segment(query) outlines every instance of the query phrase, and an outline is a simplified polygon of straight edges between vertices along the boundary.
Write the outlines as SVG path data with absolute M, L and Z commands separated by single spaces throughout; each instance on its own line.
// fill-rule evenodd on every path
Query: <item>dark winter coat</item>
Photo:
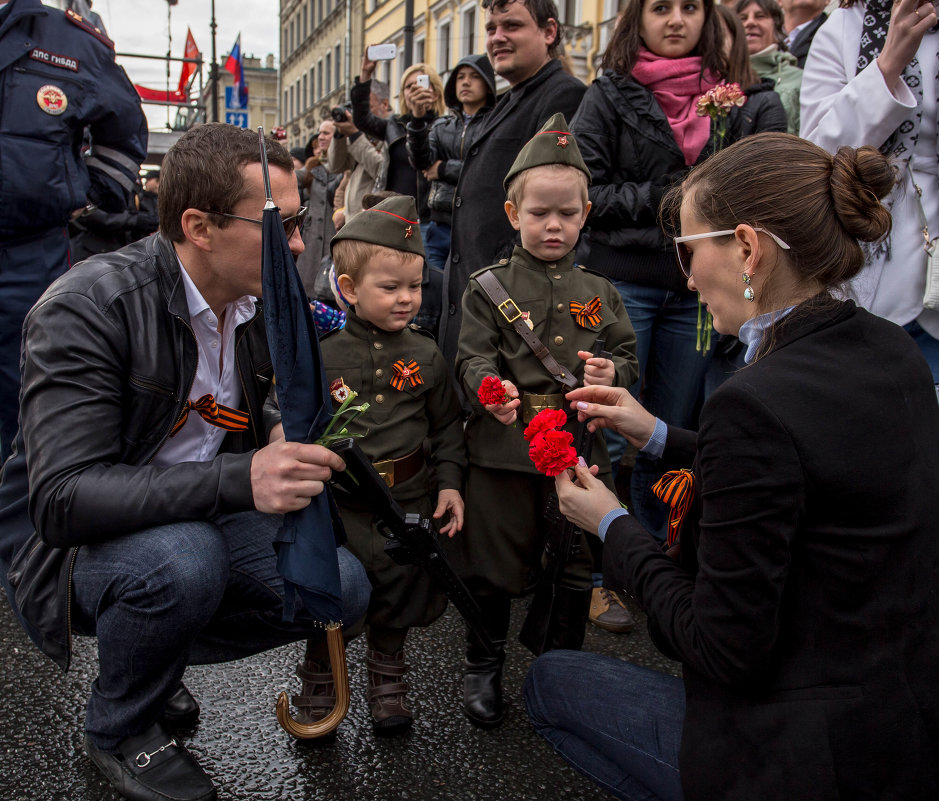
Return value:
M 797 67 L 803 70 L 813 40 L 816 33 L 828 18 L 828 14 L 823 12 L 804 28 L 800 31 L 788 48 L 788 52 L 797 58 Z
M 579 261 L 610 278 L 677 291 L 687 291 L 684 278 L 676 266 L 669 242 L 658 222 L 658 208 L 668 186 L 680 181 L 688 169 L 665 114 L 651 92 L 633 79 L 611 73 L 599 77 L 587 91 L 571 126 L 593 179 L 588 194 L 593 205 L 577 252 Z M 763 82 L 747 89 L 747 103 L 730 111 L 724 146 L 750 134 L 766 131 L 786 131 L 787 119 L 778 96 L 772 90 L 772 82 Z M 700 155 L 698 164 L 713 152 L 716 139 L 712 122 L 712 136 Z
M 450 258 L 447 263 L 444 303 L 441 316 L 441 347 L 449 363 L 454 364 L 461 321 L 461 301 L 471 273 L 511 256 L 516 243 L 516 234 L 505 214 L 503 181 L 520 150 L 552 115 L 559 112 L 569 119 L 573 116 L 586 89 L 582 82 L 563 71 L 559 60 L 551 60 L 536 75 L 516 85 L 502 97 L 488 117 L 473 146 L 466 151 L 460 178 L 455 191 Z
M 450 225 L 452 216 L 452 207 L 455 188 L 459 178 L 465 152 L 473 145 L 483 127 L 486 116 L 495 104 L 496 96 L 494 71 L 486 55 L 471 55 L 463 58 L 454 67 L 444 88 L 444 100 L 454 114 L 438 118 L 431 125 L 421 120 L 411 120 L 407 126 L 407 145 L 410 162 L 418 170 L 423 170 L 440 160 L 438 179 L 431 182 L 428 203 L 431 219 Z M 486 105 L 475 114 L 466 120 L 455 90 L 456 76 L 461 66 L 470 66 L 483 78 L 488 88 Z
M 406 126 L 412 119 L 411 115 L 394 114 L 387 118 L 382 118 L 372 114 L 370 108 L 371 80 L 362 83 L 357 77 L 351 91 L 353 122 L 358 129 L 368 135 L 387 144 L 388 160 L 384 189 L 416 197 L 420 219 L 424 223 L 430 218 L 427 202 L 429 183 L 411 164 L 408 158 L 406 143 Z M 436 118 L 432 110 L 422 121 L 429 124 Z
M 304 288 L 309 298 L 317 298 L 316 280 L 321 271 L 321 264 L 324 257 L 330 253 L 330 242 L 335 232 L 332 216 L 334 209 L 334 196 L 342 177 L 340 173 L 330 173 L 324 165 L 320 164 L 312 169 L 312 180 L 309 190 L 307 219 L 303 227 L 302 234 L 305 249 L 296 260 L 297 269 L 303 282 Z M 319 300 L 332 301 L 332 296 L 325 298 L 319 296 Z

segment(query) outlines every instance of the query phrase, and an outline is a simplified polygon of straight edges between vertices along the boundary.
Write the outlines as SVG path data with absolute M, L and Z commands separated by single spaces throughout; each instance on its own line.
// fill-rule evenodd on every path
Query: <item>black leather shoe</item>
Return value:
M 198 720 L 200 713 L 200 708 L 197 702 L 181 682 L 178 688 L 166 703 L 160 717 L 161 722 L 170 730 L 191 728 Z
M 116 754 L 98 749 L 86 732 L 84 739 L 84 747 L 88 755 L 118 792 L 129 801 L 215 801 L 217 794 L 211 781 L 195 759 L 175 738 L 171 737 L 158 722 L 140 734 L 125 739 L 119 743 Z

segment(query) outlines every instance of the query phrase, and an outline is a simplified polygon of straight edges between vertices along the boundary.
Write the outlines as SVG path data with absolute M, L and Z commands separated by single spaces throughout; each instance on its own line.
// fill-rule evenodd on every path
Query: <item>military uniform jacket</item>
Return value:
M 521 311 L 529 313 L 534 332 L 556 358 L 582 382 L 584 362 L 576 355 L 579 350 L 591 351 L 597 338 L 604 338 L 616 369 L 614 385 L 628 387 L 638 377 L 638 362 L 635 353 L 636 337 L 617 290 L 602 276 L 574 266 L 573 251 L 558 262 L 549 263 L 538 260 L 520 246 L 515 248 L 511 258 L 490 267 Z M 456 365 L 457 374 L 473 404 L 474 414 L 466 429 L 469 461 L 478 466 L 538 473 L 530 459 L 520 414 L 516 427 L 503 425 L 481 407 L 477 399 L 478 389 L 486 375 L 511 380 L 521 393 L 550 394 L 563 393 L 565 388 L 553 378 L 515 329 L 502 315 L 476 280 L 481 270 L 472 275 L 463 298 L 463 318 Z M 570 311 L 571 300 L 586 304 L 595 297 L 600 298 L 599 322 L 582 328 Z M 593 460 L 602 466 L 606 451 L 599 433 L 594 442 Z M 574 432 L 576 418 L 571 416 L 565 429 Z
M 91 201 L 110 212 L 124 211 L 136 182 L 139 165 L 147 153 L 147 127 L 138 96 L 122 68 L 115 63 L 113 43 L 77 15 L 68 16 L 35 0 L 13 0 L 5 16 L 0 17 L 0 239 L 33 235 L 67 223 L 70 213 Z M 85 127 L 91 132 L 92 148 L 84 159 L 80 156 Z
M 321 345 L 328 383 L 341 377 L 346 385 L 359 394 L 354 403 L 369 402 L 369 408 L 350 428 L 350 433 L 366 433 L 357 442 L 372 462 L 403 457 L 422 447 L 425 438 L 430 440 L 430 465 L 425 465 L 418 474 L 391 489 L 395 499 L 406 500 L 444 489 L 462 490 L 466 460 L 463 442 L 461 410 L 448 368 L 432 337 L 414 325 L 397 332 L 387 332 L 367 323 L 350 310 L 345 327 L 323 338 Z M 390 383 L 395 374 L 394 365 L 400 359 L 406 365 L 416 361 L 418 383 L 405 379 L 400 390 Z

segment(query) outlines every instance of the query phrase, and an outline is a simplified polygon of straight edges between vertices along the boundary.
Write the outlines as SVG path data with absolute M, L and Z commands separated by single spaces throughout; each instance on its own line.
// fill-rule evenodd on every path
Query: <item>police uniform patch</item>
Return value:
M 46 113 L 55 116 L 64 113 L 68 106 L 68 99 L 64 91 L 58 86 L 52 84 L 48 84 L 41 87 L 37 93 L 37 102 L 40 108 Z
M 75 72 L 79 72 L 79 60 L 66 55 L 56 54 L 38 47 L 32 50 L 30 54 L 30 58 L 51 66 L 69 70 Z

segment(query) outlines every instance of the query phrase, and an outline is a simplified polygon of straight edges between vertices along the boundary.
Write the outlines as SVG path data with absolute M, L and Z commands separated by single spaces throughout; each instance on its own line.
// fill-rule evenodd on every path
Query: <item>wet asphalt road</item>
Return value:
M 347 649 L 353 703 L 332 744 L 302 745 L 281 730 L 273 715 L 278 691 L 296 692 L 300 685 L 293 672 L 303 646 L 295 644 L 231 664 L 189 668 L 184 680 L 204 710 L 198 726 L 182 737 L 215 782 L 221 801 L 352 801 L 597 801 L 611 797 L 564 763 L 530 727 L 519 692 L 532 657 L 515 639 L 525 611 L 523 600 L 514 605 L 505 676 L 506 722 L 496 730 L 483 732 L 470 724 L 461 713 L 462 622 L 452 608 L 431 628 L 411 632 L 408 645 L 410 696 L 416 719 L 411 733 L 388 740 L 373 736 L 365 698 L 364 641 L 360 637 Z M 0 590 L 0 721 L 0 801 L 111 801 L 118 798 L 81 750 L 85 698 L 97 671 L 94 639 L 78 638 L 71 670 L 66 675 L 33 646 L 17 623 Z M 585 649 L 673 672 L 678 666 L 664 659 L 649 641 L 642 620 L 631 635 L 614 635 L 589 625 Z

